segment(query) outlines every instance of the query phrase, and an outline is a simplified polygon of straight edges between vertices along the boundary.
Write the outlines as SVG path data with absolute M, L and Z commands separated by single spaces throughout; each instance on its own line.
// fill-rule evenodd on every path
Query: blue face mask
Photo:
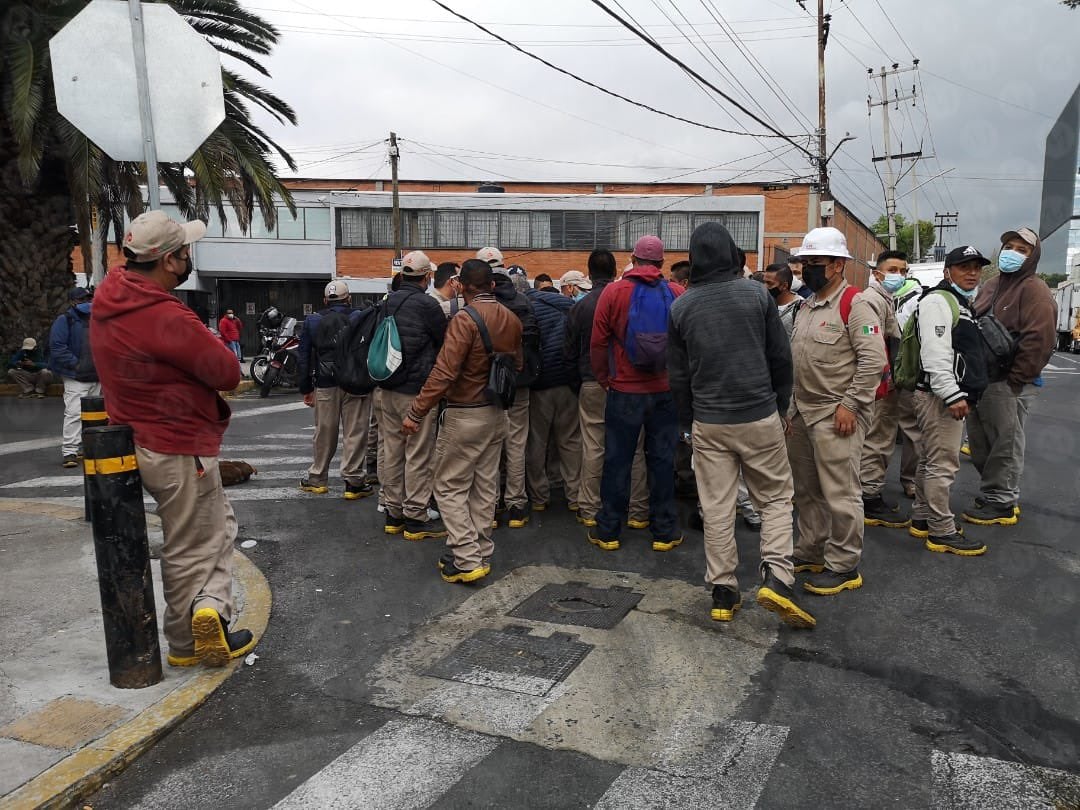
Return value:
M 902 287 L 906 280 L 903 275 L 896 273 L 886 273 L 881 283 L 882 287 L 889 293 L 894 293 Z
M 970 290 L 965 290 L 954 283 L 950 282 L 953 289 L 957 294 L 970 300 L 976 297 L 978 286 Z
M 586 297 L 587 293 L 584 291 L 580 290 L 573 296 L 573 300 L 576 302 L 581 300 Z
M 998 266 L 1002 273 L 1010 273 L 1015 272 L 1020 269 L 1026 257 L 1022 254 L 1016 251 L 1007 249 L 1000 252 L 998 259 Z

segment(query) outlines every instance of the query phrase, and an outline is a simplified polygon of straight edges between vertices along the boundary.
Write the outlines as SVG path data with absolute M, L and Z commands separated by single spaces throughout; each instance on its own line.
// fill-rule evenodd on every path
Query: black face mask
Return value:
M 781 288 L 777 287 L 768 288 L 769 293 L 774 299 L 778 299 L 782 293 Z
M 184 283 L 189 278 L 193 271 L 193 262 L 189 253 L 185 260 L 185 271 L 178 277 L 178 286 Z
M 814 264 L 804 263 L 802 278 L 804 283 L 811 291 L 815 293 L 827 286 L 828 282 L 826 275 L 828 265 L 824 264 Z

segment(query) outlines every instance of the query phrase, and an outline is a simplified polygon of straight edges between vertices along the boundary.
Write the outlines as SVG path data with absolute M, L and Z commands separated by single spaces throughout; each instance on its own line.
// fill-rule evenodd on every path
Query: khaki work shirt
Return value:
M 792 352 L 795 378 L 790 415 L 801 414 L 808 426 L 834 415 L 837 405 L 842 405 L 865 420 L 875 399 L 875 392 L 881 381 L 886 355 L 881 323 L 862 292 L 854 298 L 847 326 L 842 321 L 839 304 L 844 290 L 850 286 L 845 282 L 827 298 L 819 300 L 816 294 L 805 301 L 797 315 L 792 336 Z

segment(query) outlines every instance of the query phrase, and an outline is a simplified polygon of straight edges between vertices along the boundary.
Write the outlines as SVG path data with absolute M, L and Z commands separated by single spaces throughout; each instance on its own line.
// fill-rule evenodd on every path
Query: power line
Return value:
M 904 38 L 879 0 L 873 0 L 885 17 L 893 31 L 907 50 L 912 59 L 916 58 L 912 50 Z
M 812 156 L 810 150 L 798 143 L 791 137 L 779 132 L 726 93 L 718 88 L 661 46 L 653 41 L 644 33 L 621 17 L 600 0 L 592 0 L 593 4 L 597 6 L 614 19 L 638 36 L 666 58 L 703 83 L 750 118 L 807 155 Z
M 547 60 L 542 57 L 527 50 L 451 8 L 440 0 L 432 0 L 433 3 L 454 16 L 471 23 L 480 30 L 526 56 L 567 77 L 617 99 L 662 116 L 698 127 L 733 135 L 751 135 L 752 133 L 718 127 L 674 114 L 635 100 L 582 77 Z M 771 135 L 761 135 L 757 137 L 777 137 L 788 140 L 788 136 L 781 134 L 771 127 L 766 127 L 777 134 Z
M 841 1 L 842 5 L 849 13 L 858 25 L 867 35 L 878 49 L 887 59 L 890 63 L 894 63 L 898 60 L 893 59 L 873 34 L 867 28 L 856 14 L 850 2 Z

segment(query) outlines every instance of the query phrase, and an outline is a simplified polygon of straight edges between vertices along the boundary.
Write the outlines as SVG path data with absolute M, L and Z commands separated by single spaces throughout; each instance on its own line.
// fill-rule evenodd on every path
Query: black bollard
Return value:
M 123 425 L 86 428 L 83 432 L 86 476 L 89 483 L 90 504 L 108 661 L 111 683 L 117 688 L 143 688 L 157 683 L 163 678 L 141 479 L 137 466 L 132 429 Z
M 89 427 L 103 426 L 108 424 L 108 418 L 103 397 L 81 397 L 81 429 L 84 430 Z M 91 520 L 89 485 L 84 463 L 84 518 L 87 522 Z

